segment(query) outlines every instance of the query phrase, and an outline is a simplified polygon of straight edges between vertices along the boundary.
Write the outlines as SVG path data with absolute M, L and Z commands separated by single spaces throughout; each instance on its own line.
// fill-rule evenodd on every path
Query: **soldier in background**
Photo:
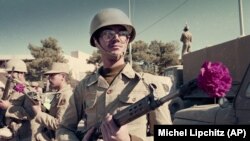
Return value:
M 69 98 L 70 98 L 73 92 L 71 87 L 67 82 L 68 77 L 69 73 L 69 66 L 65 63 L 53 63 L 52 65 L 52 69 L 44 74 L 48 75 L 48 79 L 52 88 L 56 90 L 53 100 L 51 101 L 51 105 L 49 110 L 49 114 L 46 113 L 41 111 L 41 107 L 39 105 L 35 105 L 34 104 L 33 109 L 36 115 L 34 119 L 36 119 L 34 120 L 46 128 L 44 128 L 44 133 L 46 134 L 38 134 L 37 139 L 41 141 L 44 140 L 40 138 L 44 138 L 47 140 L 55 140 L 55 131 L 58 127 L 59 122 L 61 121 L 64 113 L 67 107 L 69 102 Z
M 190 31 L 189 33 L 189 28 L 187 24 L 186 24 L 183 30 L 184 31 L 181 36 L 180 41 L 183 42 L 182 52 L 182 56 L 185 54 L 192 52 L 191 51 L 190 47 L 191 48 L 192 39 L 192 35 Z
M 128 45 L 135 37 L 135 29 L 131 22 L 125 13 L 118 9 L 113 8 L 109 8 L 103 10 L 96 14 L 92 20 L 90 30 L 90 44 L 100 50 L 103 65 L 98 69 L 97 73 L 91 74 L 83 79 L 76 88 L 66 111 L 63 119 L 56 133 L 58 140 L 66 141 L 73 140 L 79 140 L 75 134 L 79 121 L 84 117 L 86 121 L 83 128 L 88 129 L 98 122 L 102 122 L 100 127 L 102 132 L 103 140 L 108 141 L 136 141 L 147 140 L 147 124 L 151 135 L 152 135 L 154 130 L 153 127 L 156 124 L 171 124 L 171 119 L 167 103 L 146 115 L 143 116 L 127 124 L 120 127 L 116 126 L 111 116 L 138 101 L 150 93 L 149 88 L 149 84 L 152 83 L 157 86 L 156 93 L 156 97 L 163 97 L 166 93 L 162 85 L 155 76 L 147 73 L 141 74 L 137 73 L 133 70 L 131 65 L 125 62 L 125 56 Z M 93 131 L 94 130 L 89 130 L 82 141 L 88 141 Z
M 0 108 L 4 110 L 6 110 L 5 117 L 5 122 L 6 126 L 5 127 L 0 129 L 0 135 L 1 141 L 7 140 L 14 141 L 18 140 L 27 141 L 35 140 L 34 136 L 38 130 L 39 126 L 39 125 L 34 122 L 29 119 L 31 119 L 30 114 L 29 114 L 32 109 L 31 108 L 31 101 L 28 99 L 26 97 L 23 93 L 23 89 L 21 88 L 25 88 L 28 84 L 25 79 L 25 75 L 27 72 L 27 67 L 25 63 L 21 60 L 19 59 L 10 59 L 6 64 L 6 72 L 10 73 L 12 72 L 12 68 L 15 67 L 14 71 L 12 74 L 12 78 L 17 80 L 19 82 L 12 86 L 9 92 L 8 99 L 6 100 L 0 100 Z
M 40 87 L 38 82 L 32 81 L 34 82 L 31 82 L 30 86 L 33 88 L 35 92 L 42 93 L 43 92 L 41 87 Z

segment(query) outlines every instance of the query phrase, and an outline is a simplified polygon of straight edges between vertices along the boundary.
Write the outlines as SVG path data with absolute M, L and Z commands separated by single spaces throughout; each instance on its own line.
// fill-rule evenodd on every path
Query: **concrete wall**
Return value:
M 89 71 L 92 72 L 95 70 L 95 66 L 91 64 L 87 64 L 86 58 L 87 59 L 91 56 L 87 54 L 83 54 L 85 55 L 81 55 L 73 56 L 73 57 L 68 55 L 64 55 L 64 57 L 68 60 L 68 64 L 70 68 L 72 75 L 73 78 L 79 81 L 83 79 Z
M 210 47 L 205 48 L 185 55 L 183 57 L 183 65 L 184 73 L 183 71 L 184 82 L 186 82 L 198 76 L 201 66 L 204 62 L 205 61 L 213 61 L 211 62 L 219 61 L 221 62 L 228 67 L 233 78 L 233 81 L 241 81 L 247 67 L 250 62 L 250 35 L 243 37 L 220 44 Z

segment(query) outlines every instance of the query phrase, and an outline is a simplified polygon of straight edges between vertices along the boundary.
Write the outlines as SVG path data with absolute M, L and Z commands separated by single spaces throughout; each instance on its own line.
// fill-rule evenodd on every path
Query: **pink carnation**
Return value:
M 202 66 L 200 73 L 197 80 L 198 82 L 198 87 L 205 91 L 209 96 L 214 97 L 224 97 L 229 90 L 230 90 L 232 82 L 232 78 L 230 75 L 228 68 L 221 63 L 222 62 L 216 62 L 214 63 L 207 61 Z
M 24 91 L 25 86 L 22 84 L 16 84 L 13 89 L 18 92 L 21 93 L 25 92 Z

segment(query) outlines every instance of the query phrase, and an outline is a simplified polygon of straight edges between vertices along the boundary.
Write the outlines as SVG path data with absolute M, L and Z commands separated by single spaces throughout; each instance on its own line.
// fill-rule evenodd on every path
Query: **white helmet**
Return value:
M 127 15 L 122 11 L 118 9 L 114 8 L 107 8 L 97 13 L 92 20 L 90 27 L 90 33 L 91 37 L 90 40 L 90 44 L 95 47 L 94 39 L 93 39 L 97 30 L 102 28 L 103 27 L 113 25 L 121 25 L 125 27 L 130 33 L 130 42 L 134 40 L 136 33 L 135 29 Z
M 27 73 L 27 67 L 25 63 L 23 63 L 25 62 L 19 59 L 13 58 L 15 59 L 10 59 L 6 64 L 6 71 L 8 72 L 12 71 L 13 66 L 14 67 L 14 71 Z

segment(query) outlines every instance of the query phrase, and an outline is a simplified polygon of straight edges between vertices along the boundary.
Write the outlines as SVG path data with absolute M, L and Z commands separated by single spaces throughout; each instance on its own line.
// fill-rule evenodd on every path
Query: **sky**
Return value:
M 90 54 L 93 52 L 94 48 L 89 45 L 89 29 L 92 18 L 97 12 L 104 8 L 119 8 L 129 15 L 129 0 L 0 0 L 0 55 L 8 55 L 31 54 L 27 47 L 30 44 L 41 46 L 40 41 L 49 37 L 57 38 L 58 44 L 66 54 L 70 54 L 70 52 L 78 50 Z M 142 40 L 149 44 L 153 40 L 165 42 L 178 41 L 181 48 L 180 36 L 185 25 L 187 22 L 193 35 L 193 41 L 191 49 L 193 51 L 235 39 L 240 37 L 239 14 L 239 9 L 238 0 L 130 0 L 131 18 L 132 22 L 136 29 L 137 35 L 134 41 Z M 243 4 L 244 28 L 245 35 L 250 35 L 250 30 L 250 16 L 250 0 L 242 0 Z

